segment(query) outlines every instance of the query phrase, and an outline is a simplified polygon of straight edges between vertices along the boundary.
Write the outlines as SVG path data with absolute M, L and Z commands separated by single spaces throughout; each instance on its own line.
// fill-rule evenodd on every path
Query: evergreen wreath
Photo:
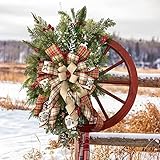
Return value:
M 39 118 L 40 124 L 48 132 L 59 135 L 59 140 L 63 145 L 67 145 L 72 141 L 74 137 L 78 137 L 79 133 L 78 127 L 87 124 L 97 124 L 94 131 L 98 131 L 103 124 L 101 117 L 96 112 L 92 106 L 90 98 L 96 94 L 101 95 L 102 93 L 96 82 L 96 78 L 102 79 L 106 79 L 108 75 L 100 74 L 101 68 L 106 66 L 107 56 L 103 53 L 111 38 L 107 31 L 108 28 L 115 25 L 115 21 L 108 19 L 106 20 L 102 19 L 96 23 L 93 19 L 86 19 L 86 15 L 87 9 L 84 7 L 75 13 L 73 7 L 71 10 L 71 16 L 67 13 L 63 11 L 59 11 L 60 21 L 56 28 L 49 24 L 40 17 L 33 14 L 35 24 L 33 29 L 28 28 L 31 38 L 31 42 L 23 41 L 32 48 L 33 52 L 26 59 L 27 66 L 25 72 L 27 79 L 24 83 L 23 87 L 27 88 L 28 103 L 36 106 L 32 111 L 32 115 Z

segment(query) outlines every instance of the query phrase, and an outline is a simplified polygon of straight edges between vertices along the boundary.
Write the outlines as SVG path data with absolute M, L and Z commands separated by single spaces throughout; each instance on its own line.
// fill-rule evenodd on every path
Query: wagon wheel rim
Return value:
M 129 87 L 128 92 L 128 94 L 126 100 L 123 100 L 114 94 L 101 87 L 101 91 L 118 101 L 122 103 L 122 106 L 119 111 L 115 113 L 112 117 L 109 118 L 98 96 L 95 93 L 94 97 L 96 100 L 106 120 L 105 119 L 104 124 L 101 130 L 104 130 L 108 128 L 113 126 L 122 120 L 127 114 L 130 110 L 135 100 L 137 92 L 138 86 L 138 81 L 136 69 L 133 61 L 130 55 L 129 54 L 120 44 L 113 40 L 111 40 L 108 44 L 105 50 L 104 54 L 107 54 L 110 49 L 113 49 L 121 58 L 121 60 L 117 62 L 101 72 L 100 73 L 100 74 L 104 74 L 110 71 L 123 63 L 124 63 L 127 68 L 127 70 L 129 77 L 128 81 L 122 81 L 124 82 L 116 81 L 102 80 L 98 80 L 98 78 L 96 83 L 102 83 L 120 85 L 126 85 Z M 81 127 L 80 126 L 80 130 L 84 132 L 85 131 L 92 131 L 92 127 L 93 129 L 94 125 L 85 125 Z M 97 90 L 99 86 L 97 86 Z

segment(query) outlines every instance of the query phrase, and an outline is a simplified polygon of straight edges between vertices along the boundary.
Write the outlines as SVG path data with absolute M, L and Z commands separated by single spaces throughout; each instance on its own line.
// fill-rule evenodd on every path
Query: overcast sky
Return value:
M 111 33 L 115 32 L 121 36 L 121 37 L 138 39 L 140 38 L 150 40 L 153 38 L 151 37 L 160 38 L 160 0 L 0 0 L 0 40 L 4 40 L 17 39 L 15 40 L 29 39 L 28 33 L 26 29 L 27 26 L 33 26 L 33 19 L 30 13 L 32 12 L 40 16 L 48 22 L 54 26 L 58 23 L 58 16 L 57 12 L 60 10 L 70 11 L 70 8 L 78 9 L 86 5 L 88 11 L 87 18 L 93 18 L 98 21 L 101 18 L 111 18 L 116 22 L 116 26 L 109 30 Z

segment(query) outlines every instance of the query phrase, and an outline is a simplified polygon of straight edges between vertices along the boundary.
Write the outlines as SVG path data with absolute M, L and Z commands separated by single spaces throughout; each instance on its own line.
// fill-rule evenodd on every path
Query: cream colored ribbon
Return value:
M 72 98 L 68 93 L 69 88 L 70 90 L 67 80 L 66 82 L 67 77 L 67 73 L 66 75 L 67 70 L 69 71 L 71 75 L 70 74 L 69 82 L 73 83 L 77 85 L 79 89 L 80 90 L 76 91 L 79 99 L 84 96 L 87 95 L 87 90 L 82 88 L 80 84 L 77 82 L 78 76 L 74 74 L 74 73 L 77 68 L 77 67 L 72 61 L 67 68 L 66 66 L 59 64 L 62 65 L 58 68 L 59 74 L 58 72 L 58 76 L 60 80 L 61 81 L 62 81 L 60 90 L 60 94 L 65 102 L 66 104 L 66 109 L 69 115 L 65 118 L 65 121 L 68 129 L 69 129 L 78 125 L 78 117 L 79 117 L 75 109 L 76 109 L 76 99 Z

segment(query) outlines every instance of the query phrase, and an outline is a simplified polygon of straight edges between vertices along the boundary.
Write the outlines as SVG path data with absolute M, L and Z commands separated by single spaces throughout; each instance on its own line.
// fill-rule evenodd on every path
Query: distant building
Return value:
M 139 61 L 141 62 L 137 62 L 135 63 L 137 67 L 146 68 L 150 68 L 151 67 L 151 63 L 149 62 Z
M 26 52 L 23 51 L 19 53 L 19 58 L 17 62 L 20 63 L 24 63 L 25 62 Z
M 160 58 L 159 58 L 153 62 L 153 68 L 160 69 Z

